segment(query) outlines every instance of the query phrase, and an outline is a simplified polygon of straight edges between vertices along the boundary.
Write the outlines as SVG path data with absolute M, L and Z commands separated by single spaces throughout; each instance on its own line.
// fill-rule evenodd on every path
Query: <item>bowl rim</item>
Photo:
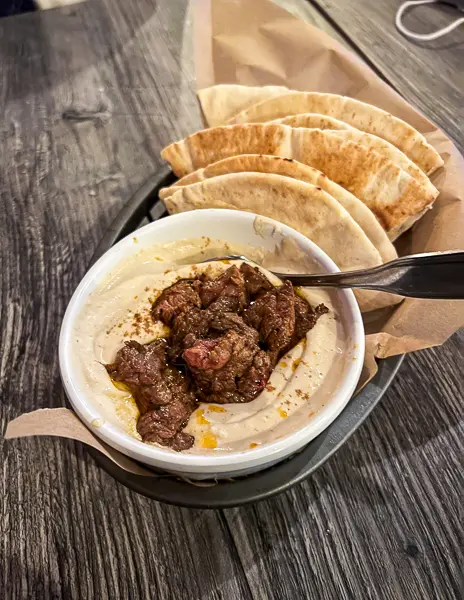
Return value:
M 342 382 L 332 396 L 330 402 L 331 410 L 325 410 L 304 426 L 281 438 L 254 448 L 241 451 L 204 454 L 177 453 L 159 446 L 148 444 L 136 439 L 122 429 L 106 421 L 95 427 L 96 420 L 102 418 L 88 396 L 77 388 L 74 379 L 69 343 L 75 319 L 79 314 L 88 295 L 117 263 L 123 261 L 129 254 L 124 251 L 130 247 L 133 251 L 133 236 L 131 232 L 101 256 L 82 278 L 69 303 L 62 322 L 59 340 L 59 361 L 61 377 L 69 400 L 82 421 L 92 432 L 114 448 L 135 459 L 167 470 L 207 474 L 225 470 L 234 471 L 248 469 L 276 461 L 294 451 L 298 450 L 320 434 L 340 413 L 353 395 L 362 370 L 365 346 L 364 329 L 361 313 L 353 292 L 347 289 L 339 290 L 352 318 L 350 330 L 352 340 L 357 346 L 357 361 L 352 361 L 346 370 Z M 292 228 L 275 220 L 249 212 L 224 209 L 204 209 L 168 216 L 137 229 L 137 239 L 149 238 L 154 231 L 177 226 L 182 235 L 182 224 L 191 224 L 193 218 L 207 221 L 234 219 L 253 225 L 256 218 L 262 218 L 274 225 L 284 234 L 292 237 L 319 262 L 326 272 L 339 272 L 338 266 L 316 244 Z

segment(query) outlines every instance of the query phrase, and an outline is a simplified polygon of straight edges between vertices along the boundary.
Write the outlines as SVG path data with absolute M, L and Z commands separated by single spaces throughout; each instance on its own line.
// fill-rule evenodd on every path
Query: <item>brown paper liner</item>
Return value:
M 194 43 L 197 83 L 199 89 L 222 83 L 233 83 L 245 85 L 283 85 L 295 90 L 328 92 L 346 95 L 377 106 L 408 122 L 422 133 L 441 155 L 445 164 L 431 179 L 441 193 L 434 206 L 398 243 L 400 255 L 432 251 L 460 249 L 464 247 L 464 160 L 449 138 L 384 82 L 358 58 L 324 32 L 296 18 L 268 0 L 194 0 Z M 368 323 L 366 341 L 366 357 L 358 390 L 372 378 L 377 370 L 376 359 L 440 345 L 464 323 L 464 301 L 431 301 L 407 299 L 392 310 L 384 312 L 387 316 Z M 133 473 L 147 475 L 153 474 L 96 438 L 69 409 L 40 410 L 20 416 L 8 425 L 6 439 L 34 435 L 54 435 L 78 440 L 97 449 L 124 469 Z
M 153 472 L 140 466 L 134 461 L 104 443 L 87 428 L 72 410 L 65 408 L 57 408 L 53 409 L 40 409 L 20 416 L 8 423 L 5 435 L 5 440 L 31 436 L 51 436 L 62 437 L 79 441 L 92 447 L 99 451 L 123 469 L 137 475 L 153 476 Z

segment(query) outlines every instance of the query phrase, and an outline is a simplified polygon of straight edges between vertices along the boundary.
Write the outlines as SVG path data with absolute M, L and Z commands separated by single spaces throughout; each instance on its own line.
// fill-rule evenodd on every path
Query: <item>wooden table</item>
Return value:
M 91 598 L 214 599 L 386 598 L 390 599 L 457 598 L 462 545 L 460 497 L 462 490 L 462 338 L 457 335 L 442 347 L 408 356 L 395 382 L 371 417 L 333 458 L 308 480 L 282 496 L 255 505 L 215 512 L 183 509 L 160 504 L 127 490 L 98 468 L 81 444 L 59 439 L 25 439 L 2 444 L 0 597 L 7 599 Z M 0 164 L 1 332 L 2 432 L 8 421 L 24 411 L 67 404 L 58 374 L 57 347 L 59 325 L 68 301 L 104 231 L 131 194 L 158 166 L 161 147 L 199 126 L 194 90 L 187 2 L 183 0 L 93 0 L 73 7 L 0 20 Z M 285 6 L 329 31 L 360 54 L 401 93 L 452 135 L 462 150 L 463 28 L 439 41 L 415 46 L 401 37 L 392 25 L 398 2 L 359 0 L 349 2 L 286 0 Z M 425 31 L 434 20 L 443 25 L 450 9 L 426 8 L 407 19 L 411 27 Z

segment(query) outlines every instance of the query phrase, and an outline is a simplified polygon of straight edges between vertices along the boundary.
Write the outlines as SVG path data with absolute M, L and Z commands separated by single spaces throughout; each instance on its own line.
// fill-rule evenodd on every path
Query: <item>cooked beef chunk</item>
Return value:
M 188 449 L 194 444 L 194 437 L 180 430 L 187 424 L 192 410 L 186 411 L 186 406 L 180 401 L 175 401 L 168 405 L 152 409 L 140 417 L 137 425 L 137 429 L 144 442 L 158 443 L 178 451 Z
M 263 350 L 259 350 L 254 356 L 251 368 L 238 380 L 237 389 L 240 395 L 244 397 L 246 402 L 253 400 L 263 390 L 267 383 L 272 370 L 271 359 L 270 355 Z
M 183 351 L 193 345 L 199 339 L 207 336 L 210 320 L 209 312 L 195 307 L 189 311 L 182 314 L 174 320 L 172 327 L 172 334 L 170 340 L 171 344 L 168 350 L 168 354 L 172 361 L 179 359 Z
M 283 285 L 259 296 L 254 303 L 249 306 L 244 312 L 245 321 L 252 327 L 259 331 L 261 341 L 265 346 L 267 350 L 271 352 L 274 364 L 277 361 L 282 350 L 286 348 L 290 342 L 295 328 L 295 295 L 291 283 L 287 280 Z
M 232 266 L 216 279 L 203 282 L 200 292 L 201 301 L 204 308 L 210 308 L 210 310 L 225 312 L 240 312 L 244 307 L 246 302 L 245 283 L 242 274 L 236 266 Z
M 224 338 L 199 340 L 192 346 L 183 352 L 183 356 L 188 365 L 191 369 L 208 370 L 219 370 L 231 359 L 231 344 L 227 343 Z
M 306 336 L 307 332 L 313 328 L 321 315 L 328 313 L 328 308 L 322 304 L 319 305 L 313 310 L 309 304 L 303 299 L 297 295 L 295 295 L 295 326 L 289 349 L 293 347 L 302 339 Z
M 231 330 L 233 330 L 240 334 L 245 334 L 256 340 L 256 344 L 260 338 L 258 332 L 246 324 L 242 317 L 232 312 L 218 313 L 215 312 L 210 315 L 210 321 L 209 326 L 211 330 L 219 332 L 225 332 Z
M 171 360 L 177 360 L 185 349 L 190 348 L 197 340 L 205 338 L 214 338 L 227 331 L 232 329 L 240 333 L 246 331 L 250 332 L 258 338 L 257 332 L 245 324 L 242 318 L 235 313 L 230 312 L 222 313 L 210 309 L 202 310 L 194 308 L 188 312 L 183 314 L 174 321 L 172 328 L 172 334 L 170 340 L 171 344 L 168 350 L 168 355 Z
M 260 270 L 259 268 L 252 266 L 245 262 L 240 265 L 240 270 L 245 280 L 245 286 L 248 297 L 251 300 L 263 292 L 271 290 L 273 287 L 271 283 Z
M 256 332 L 249 328 L 249 332 L 238 333 L 231 329 L 217 339 L 200 340 L 192 347 L 184 351 L 183 357 L 191 371 L 201 398 L 207 402 L 225 403 L 230 402 L 244 402 L 249 400 L 239 394 L 237 390 L 237 382 L 252 366 L 254 357 L 259 351 Z
M 171 326 L 175 318 L 195 307 L 201 308 L 201 301 L 198 291 L 201 285 L 198 280 L 181 280 L 164 290 L 154 303 L 152 309 L 152 317 L 156 320 L 160 320 L 166 325 Z
M 106 365 L 107 371 L 112 379 L 125 384 L 134 397 L 141 414 L 137 428 L 144 441 L 153 441 L 169 446 L 187 443 L 188 439 L 184 433 L 179 439 L 177 435 L 185 424 L 196 406 L 195 396 L 190 387 L 189 379 L 167 363 L 166 348 L 167 344 L 165 340 L 157 340 L 149 344 L 142 345 L 134 341 L 126 342 L 123 348 L 118 351 L 114 363 Z M 193 444 L 193 438 L 191 438 L 188 448 Z
M 134 395 L 141 413 L 145 413 L 152 404 L 159 405 L 168 404 L 171 400 L 172 394 L 170 388 L 161 380 L 160 373 L 166 368 L 166 341 L 158 340 L 151 344 L 142 345 L 134 341 L 129 341 L 119 350 L 113 363 L 105 366 L 111 378 L 115 381 L 124 383 Z

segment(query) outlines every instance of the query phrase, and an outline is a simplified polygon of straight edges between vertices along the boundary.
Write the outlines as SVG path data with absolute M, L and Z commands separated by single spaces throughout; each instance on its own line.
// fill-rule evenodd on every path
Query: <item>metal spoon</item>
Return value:
M 361 270 L 328 274 L 288 274 L 273 272 L 279 279 L 288 280 L 295 286 L 351 288 L 375 290 L 397 294 L 405 297 L 435 299 L 464 299 L 464 251 L 451 251 L 449 252 L 436 252 L 403 257 L 373 268 Z M 208 260 L 242 260 L 253 263 L 247 257 L 239 255 L 229 255 Z

